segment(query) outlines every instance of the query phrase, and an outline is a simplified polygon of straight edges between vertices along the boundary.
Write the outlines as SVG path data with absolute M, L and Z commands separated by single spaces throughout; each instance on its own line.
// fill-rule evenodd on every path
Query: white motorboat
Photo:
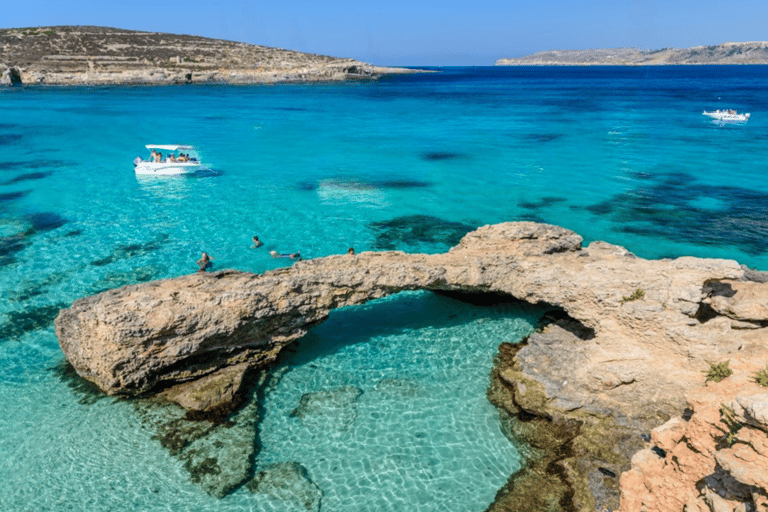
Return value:
M 196 148 L 189 145 L 146 145 L 146 148 L 151 151 L 150 156 L 147 160 L 137 157 L 134 159 L 135 173 L 143 175 L 177 175 L 192 174 L 202 171 L 206 171 L 211 170 L 200 162 Z
M 723 122 L 746 122 L 750 117 L 750 113 L 739 113 L 735 110 L 730 109 L 728 110 L 721 110 L 717 109 L 719 110 L 708 112 L 703 110 L 703 115 L 707 116 L 715 120 Z

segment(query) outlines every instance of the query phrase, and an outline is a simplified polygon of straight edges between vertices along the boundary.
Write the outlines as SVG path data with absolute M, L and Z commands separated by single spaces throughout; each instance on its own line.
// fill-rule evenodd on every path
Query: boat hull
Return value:
M 702 114 L 715 120 L 725 122 L 745 122 L 749 119 L 750 115 L 749 113 L 741 114 L 732 114 L 724 112 L 706 112 L 706 111 Z
M 199 172 L 209 170 L 199 163 L 191 162 L 187 163 L 177 162 L 164 163 L 146 162 L 141 162 L 136 164 L 135 169 L 135 173 L 141 175 L 156 175 L 161 176 L 194 174 Z

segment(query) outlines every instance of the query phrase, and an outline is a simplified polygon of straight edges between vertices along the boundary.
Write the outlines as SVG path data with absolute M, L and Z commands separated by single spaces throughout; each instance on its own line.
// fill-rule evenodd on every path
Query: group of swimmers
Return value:
M 201 258 L 196 262 L 199 268 L 199 271 L 204 272 L 211 268 L 212 262 L 214 259 L 205 252 L 203 252 Z M 300 252 L 298 251 L 294 253 L 279 253 L 274 250 L 270 250 L 269 253 L 273 258 L 289 258 L 295 261 L 301 261 L 302 259 Z M 256 248 L 261 247 L 263 243 L 256 234 L 252 238 L 253 245 L 250 248 Z M 355 251 L 353 247 L 350 247 L 346 253 L 350 255 L 354 255 Z
M 167 156 L 167 162 L 181 162 L 183 163 L 192 161 L 195 159 L 190 158 L 189 154 L 181 153 L 177 157 L 172 153 Z M 151 152 L 150 157 L 151 161 L 158 163 L 163 163 L 163 155 L 161 152 L 157 152 L 153 149 Z

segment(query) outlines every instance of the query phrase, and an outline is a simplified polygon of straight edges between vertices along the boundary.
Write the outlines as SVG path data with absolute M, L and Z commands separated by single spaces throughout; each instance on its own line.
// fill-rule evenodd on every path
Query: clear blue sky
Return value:
M 543 50 L 624 47 L 654 49 L 768 39 L 768 0 L 533 0 L 523 1 L 389 0 L 370 2 L 363 0 L 154 0 L 117 1 L 109 0 L 9 0 L 4 3 L 0 17 L 1 28 L 59 25 L 95 25 L 206 36 L 342 57 L 350 57 L 381 65 L 492 65 L 497 58 L 516 57 Z

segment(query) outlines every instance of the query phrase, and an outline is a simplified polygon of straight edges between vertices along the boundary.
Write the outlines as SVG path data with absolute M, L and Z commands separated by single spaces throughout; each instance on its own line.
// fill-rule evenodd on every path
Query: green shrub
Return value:
M 753 376 L 754 382 L 764 387 L 768 387 L 768 366 L 767 368 L 757 371 Z
M 721 403 L 720 413 L 721 415 L 721 420 L 728 428 L 728 430 L 724 440 L 728 447 L 732 446 L 735 440 L 735 435 L 744 425 L 735 420 L 735 413 L 733 409 Z
M 703 370 L 702 373 L 706 374 L 706 378 L 705 383 L 711 381 L 718 383 L 724 379 L 732 375 L 733 371 L 729 367 L 729 360 L 717 364 L 708 362 L 710 366 L 709 370 Z
M 621 303 L 625 303 L 645 298 L 645 294 L 644 290 L 640 289 L 636 289 L 631 295 L 627 297 L 627 296 L 622 297 L 621 302 Z

